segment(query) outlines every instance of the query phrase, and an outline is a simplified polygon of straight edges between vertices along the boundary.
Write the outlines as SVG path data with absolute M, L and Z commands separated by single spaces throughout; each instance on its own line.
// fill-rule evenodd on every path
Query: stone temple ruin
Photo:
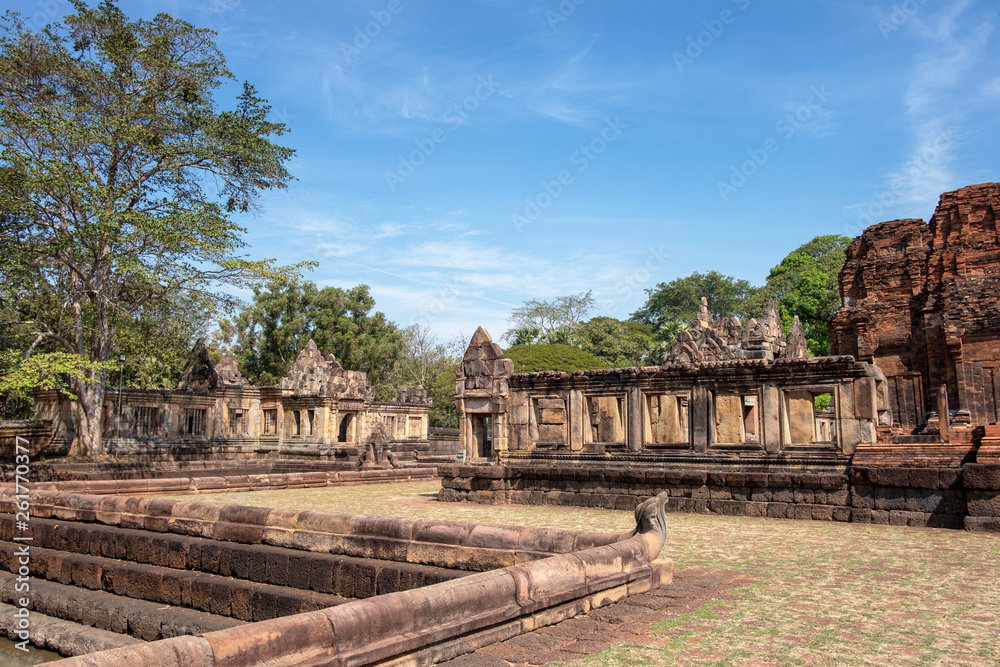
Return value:
M 430 401 L 424 388 L 404 389 L 395 402 L 377 402 L 365 372 L 345 370 L 331 354 L 324 358 L 312 340 L 301 352 L 287 375 L 275 386 L 251 386 L 238 370 L 235 358 L 228 353 L 213 365 L 203 341 L 198 341 L 175 391 L 127 389 L 121 392 L 109 387 L 103 413 L 105 441 L 109 454 L 148 460 L 197 460 L 278 457 L 357 463 L 364 457 L 369 465 L 387 466 L 389 452 L 402 463 L 430 454 L 429 427 Z M 36 392 L 36 419 L 52 425 L 49 437 L 37 445 L 38 452 L 49 457 L 67 454 L 74 437 L 72 414 L 76 404 L 57 392 Z M 386 454 L 374 462 L 367 453 L 376 432 Z
M 0 467 L 0 629 L 17 638 L 19 551 L 30 537 L 32 642 L 72 657 L 71 666 L 194 667 L 305 665 L 434 664 L 672 582 L 672 562 L 660 558 L 669 511 L 1000 531 L 1000 228 L 1000 184 L 984 184 L 945 194 L 930 223 L 905 219 L 872 226 L 851 244 L 840 279 L 843 306 L 830 324 L 831 355 L 811 359 L 798 321 L 785 332 L 773 303 L 759 320 L 713 319 L 704 303 L 689 331 L 678 337 L 664 366 L 520 374 L 483 328 L 477 330 L 456 373 L 456 404 L 461 419 L 457 447 L 429 436 L 427 394 L 419 387 L 388 403 L 376 402 L 365 374 L 348 371 L 310 343 L 277 387 L 249 387 L 230 356 L 213 365 L 203 344 L 197 347 L 176 391 L 109 391 L 103 420 L 109 452 L 130 457 L 127 462 L 60 461 L 72 439 L 72 403 L 40 391 L 36 422 L 0 425 L 0 446 L 16 434 L 31 438 L 32 465 L 30 526 L 21 526 L 14 465 Z M 162 500 L 155 495 L 376 483 L 441 477 L 439 500 L 589 506 L 635 511 L 636 530 L 620 535 Z
M 901 220 L 873 225 L 852 243 L 840 278 L 843 306 L 831 322 L 831 356 L 810 358 L 797 320 L 786 337 L 772 303 L 761 320 L 713 319 L 704 302 L 690 330 L 678 336 L 666 365 L 656 367 L 517 374 L 484 329 L 478 329 L 459 368 L 456 399 L 466 460 L 474 465 L 440 467 L 443 500 L 565 504 L 627 509 L 649 493 L 669 489 L 669 510 L 912 525 L 934 525 L 1000 532 L 1000 229 L 1000 184 L 983 184 L 944 194 L 931 221 Z

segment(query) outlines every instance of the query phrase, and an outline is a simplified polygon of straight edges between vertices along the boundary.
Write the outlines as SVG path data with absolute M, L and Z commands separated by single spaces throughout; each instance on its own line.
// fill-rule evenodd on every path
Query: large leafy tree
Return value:
M 429 418 L 431 427 L 458 428 L 458 419 L 455 403 L 456 366 L 462 358 L 450 352 L 448 346 L 440 344 L 426 325 L 414 324 L 403 330 L 406 345 L 399 365 L 398 376 L 402 384 L 412 387 L 419 385 L 424 387 L 432 401 L 432 405 Z
M 751 310 L 762 311 L 765 301 L 773 298 L 778 304 L 786 332 L 794 316 L 798 315 L 805 331 L 810 352 L 819 357 L 828 353 L 828 322 L 840 305 L 838 281 L 838 275 L 846 260 L 846 250 L 852 239 L 839 235 L 823 235 L 815 238 L 790 253 L 776 266 L 770 270 L 766 283 L 754 293 L 750 301 Z
M 381 312 L 373 311 L 375 303 L 366 284 L 346 290 L 334 287 L 319 289 L 314 283 L 293 277 L 277 277 L 264 286 L 256 288 L 253 301 L 232 319 L 220 323 L 223 336 L 230 342 L 246 376 L 252 383 L 273 384 L 288 372 L 300 352 L 312 338 L 323 354 L 333 354 L 345 368 L 366 372 L 379 400 L 394 399 L 398 390 L 398 368 L 405 349 L 404 333 Z
M 511 345 L 531 344 L 537 342 L 556 344 L 574 344 L 573 332 L 586 317 L 594 303 L 592 291 L 583 293 L 561 296 L 549 301 L 533 299 L 527 301 L 521 306 L 513 310 L 509 320 L 512 326 L 502 337 Z
M 636 322 L 624 322 L 608 317 L 596 317 L 578 327 L 577 334 L 581 349 L 605 361 L 613 367 L 638 367 L 646 365 L 656 344 L 650 326 Z
M 294 152 L 272 142 L 286 127 L 268 120 L 268 106 L 247 83 L 232 110 L 219 110 L 213 93 L 232 76 L 214 42 L 214 33 L 161 13 L 151 20 L 131 20 L 110 0 L 93 9 L 80 0 L 73 0 L 75 13 L 37 33 L 16 13 L 6 13 L 0 33 L 0 212 L 1 280 L 31 286 L 30 298 L 46 302 L 33 312 L 38 318 L 4 323 L 26 337 L 25 352 L 49 345 L 80 360 L 85 371 L 70 381 L 80 405 L 72 455 L 103 456 L 100 419 L 107 372 L 98 366 L 113 356 L 116 334 L 145 308 L 184 290 L 217 290 L 223 284 L 248 285 L 273 271 L 269 262 L 251 262 L 239 256 L 244 231 L 233 219 L 233 214 L 256 211 L 261 191 L 286 185 L 291 178 L 284 165 Z M 9 310 L 23 314 L 22 303 Z
M 660 283 L 653 288 L 647 289 L 648 298 L 646 304 L 632 315 L 632 319 L 650 326 L 656 338 L 669 346 L 680 331 L 684 330 L 697 313 L 703 297 L 707 299 L 709 309 L 715 318 L 733 316 L 745 318 L 754 314 L 750 300 L 754 292 L 753 286 L 747 281 L 724 275 L 716 271 L 710 271 L 706 273 L 694 272 L 690 276 L 675 279 L 668 283 Z
M 332 352 L 343 366 L 348 369 L 365 371 L 375 390 L 377 400 L 391 400 L 397 397 L 396 370 L 404 351 L 405 343 L 403 332 L 380 311 L 374 311 L 375 303 L 367 285 L 360 285 L 347 290 L 329 286 L 318 291 L 314 303 L 314 340 L 324 353 Z
M 125 355 L 124 374 L 124 387 L 174 389 L 190 356 L 191 351 L 199 338 L 209 338 L 217 312 L 216 302 L 208 293 L 184 291 L 173 294 L 161 300 L 150 302 L 136 313 L 132 320 L 122 325 L 116 337 L 116 351 Z M 116 363 L 109 379 L 113 385 L 118 380 L 119 367 Z

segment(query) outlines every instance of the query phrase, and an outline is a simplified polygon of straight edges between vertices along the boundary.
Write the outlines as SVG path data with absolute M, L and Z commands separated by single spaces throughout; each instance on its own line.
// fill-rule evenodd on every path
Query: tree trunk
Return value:
M 77 394 L 77 410 L 75 411 L 76 427 L 75 437 L 71 446 L 70 456 L 84 457 L 97 459 L 106 457 L 106 451 L 103 440 L 103 426 L 102 421 L 105 392 L 104 382 L 100 381 L 89 384 L 77 383 L 83 386 L 78 386 L 73 389 Z

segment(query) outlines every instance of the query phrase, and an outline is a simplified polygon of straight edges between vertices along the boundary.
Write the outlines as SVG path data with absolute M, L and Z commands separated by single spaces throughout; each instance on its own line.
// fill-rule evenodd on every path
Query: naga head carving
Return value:
M 667 531 L 666 508 L 669 496 L 666 491 L 661 493 L 640 503 L 635 509 L 636 528 L 633 534 L 639 534 L 654 533 L 658 535 L 661 543 L 666 539 Z

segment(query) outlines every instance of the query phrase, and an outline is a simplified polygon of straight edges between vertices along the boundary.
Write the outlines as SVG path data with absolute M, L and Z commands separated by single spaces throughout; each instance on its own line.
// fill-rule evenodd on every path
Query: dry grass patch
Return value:
M 1000 536 L 951 530 L 697 515 L 670 514 L 670 531 L 663 554 L 674 559 L 678 569 L 693 567 L 744 572 L 753 583 L 691 613 L 653 625 L 648 646 L 622 645 L 585 659 L 583 665 L 704 664 L 727 665 L 1000 665 Z M 184 496 L 196 501 L 515 525 L 543 526 L 592 531 L 625 531 L 635 526 L 630 512 L 564 507 L 438 503 L 438 481 L 399 484 Z

